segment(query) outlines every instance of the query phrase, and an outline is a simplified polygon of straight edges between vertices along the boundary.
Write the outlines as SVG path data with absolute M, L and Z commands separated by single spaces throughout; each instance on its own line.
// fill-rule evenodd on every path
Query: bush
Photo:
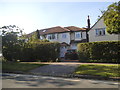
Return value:
M 31 43 L 26 43 L 25 47 L 23 47 L 23 49 L 21 51 L 21 55 L 19 59 L 23 61 L 40 61 L 44 62 L 49 61 L 56 61 L 56 60 L 59 56 L 59 54 L 60 44 L 56 42 L 35 42 Z
M 106 41 L 102 42 L 97 42 L 83 43 L 78 44 L 78 49 L 77 49 L 79 56 L 79 60 L 82 62 L 98 62 L 113 63 L 119 63 L 119 58 L 118 60 L 119 56 L 118 54 L 120 51 L 119 52 L 120 45 L 120 41 Z

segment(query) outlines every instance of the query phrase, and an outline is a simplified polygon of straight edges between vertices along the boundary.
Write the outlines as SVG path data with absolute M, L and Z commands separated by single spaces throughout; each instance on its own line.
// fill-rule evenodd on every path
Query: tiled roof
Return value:
M 39 30 L 40 34 L 41 35 L 55 33 L 60 33 L 64 32 L 77 31 L 85 31 L 87 29 L 85 28 L 81 28 L 73 26 L 65 27 L 57 26 L 55 27 L 44 29 Z
M 55 33 L 61 33 L 75 31 L 73 32 L 78 31 L 85 31 L 87 29 L 85 28 L 81 28 L 73 26 L 64 27 L 58 26 L 54 27 L 53 27 L 39 30 L 40 35 L 50 34 Z M 26 35 L 27 37 L 31 37 L 32 35 L 32 34 L 36 31 L 32 32 Z
M 39 30 L 39 31 L 41 35 L 54 33 L 58 33 L 65 32 L 69 32 L 70 30 L 66 28 L 58 26 L 50 28 Z
M 68 29 L 72 31 L 84 31 L 88 28 L 81 28 L 74 26 L 69 26 L 64 28 Z

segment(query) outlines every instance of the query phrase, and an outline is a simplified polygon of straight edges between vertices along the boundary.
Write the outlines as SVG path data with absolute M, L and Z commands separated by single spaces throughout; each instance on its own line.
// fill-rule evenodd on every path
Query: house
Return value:
M 107 33 L 105 24 L 104 23 L 103 17 L 101 17 L 90 29 L 88 32 L 89 36 L 89 42 L 103 41 L 118 41 L 118 36 L 120 35 L 116 34 L 111 34 Z
M 39 32 L 40 38 L 39 36 L 40 40 L 46 39 L 50 41 L 56 41 L 60 43 L 61 43 L 60 53 L 60 57 L 64 57 L 65 53 L 67 49 L 77 49 L 77 44 L 82 42 L 86 42 L 87 41 L 86 38 L 86 28 L 81 28 L 73 26 L 64 27 L 59 26 L 53 27 L 44 29 L 38 30 Z
M 77 49 L 77 44 L 80 43 L 88 42 L 88 31 L 90 27 L 90 20 L 88 15 L 87 24 L 88 22 L 88 27 L 86 28 L 81 28 L 74 26 L 63 27 L 59 26 L 48 28 L 43 29 L 35 31 L 37 32 L 37 37 L 41 40 L 42 40 L 46 39 L 53 42 L 56 41 L 60 43 L 61 43 L 60 52 L 60 57 L 64 57 L 65 55 L 66 50 L 71 49 Z M 27 36 L 28 38 L 32 36 L 34 32 L 33 32 L 29 34 L 27 34 Z

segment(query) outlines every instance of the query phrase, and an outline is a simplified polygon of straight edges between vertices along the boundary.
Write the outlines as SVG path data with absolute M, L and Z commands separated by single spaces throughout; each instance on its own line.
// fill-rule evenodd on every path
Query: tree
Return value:
M 31 33 L 31 36 L 30 36 L 28 41 L 29 43 L 34 42 L 48 42 L 50 41 L 46 39 L 40 40 L 40 37 L 39 30 L 34 31 L 36 32 Z
M 2 31 L 2 49 L 3 55 L 7 60 L 12 61 L 16 60 L 15 55 L 16 57 L 19 56 L 18 53 L 20 50 L 20 40 L 18 39 L 18 35 L 19 37 L 22 33 L 22 30 L 18 27 L 14 25 L 13 26 L 11 25 L 7 26 L 5 26 L 1 27 Z
M 115 3 L 114 3 L 109 6 L 108 7 L 107 11 L 105 12 L 103 16 L 104 18 L 104 22 L 106 26 L 107 32 L 111 34 L 120 34 L 120 1 Z

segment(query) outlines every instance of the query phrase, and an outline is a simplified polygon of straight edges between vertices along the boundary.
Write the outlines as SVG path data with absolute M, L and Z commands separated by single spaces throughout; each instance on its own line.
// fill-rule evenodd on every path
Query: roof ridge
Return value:
M 64 27 L 60 26 L 62 28 L 66 30 L 67 31 L 72 31 Z
M 55 26 L 53 27 L 41 29 L 37 29 L 40 31 L 41 30 L 47 30 L 58 27 L 62 27 L 60 26 Z

